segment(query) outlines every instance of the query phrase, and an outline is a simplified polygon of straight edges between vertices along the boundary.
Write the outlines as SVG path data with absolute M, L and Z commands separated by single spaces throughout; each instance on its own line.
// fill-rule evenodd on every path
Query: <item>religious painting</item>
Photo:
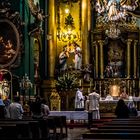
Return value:
M 106 47 L 108 48 L 106 48 L 106 52 L 105 52 L 107 57 L 106 60 L 105 65 L 106 63 L 105 70 L 105 77 L 111 78 L 112 77 L 124 77 L 125 71 L 125 53 L 124 49 L 125 51 L 125 45 L 120 41 L 122 40 L 112 40 L 112 41 L 110 40 Z
M 21 53 L 20 53 L 22 46 L 22 38 L 21 27 L 23 23 L 22 23 L 19 12 L 14 11 L 10 10 L 10 6 L 11 4 L 4 1 L 0 4 L 2 5 L 0 12 L 0 53 L 1 57 L 0 62 L 0 68 L 15 67 L 19 66 L 19 61 Z

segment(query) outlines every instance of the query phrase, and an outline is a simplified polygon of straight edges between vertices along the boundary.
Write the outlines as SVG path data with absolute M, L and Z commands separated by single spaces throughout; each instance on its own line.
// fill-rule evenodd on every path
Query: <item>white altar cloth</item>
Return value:
M 49 117 L 50 116 L 66 116 L 66 119 L 69 120 L 88 120 L 88 111 L 50 111 Z

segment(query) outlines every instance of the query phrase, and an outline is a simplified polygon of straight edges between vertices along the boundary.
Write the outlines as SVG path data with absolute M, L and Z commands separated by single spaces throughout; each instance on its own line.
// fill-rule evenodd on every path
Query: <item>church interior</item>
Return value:
M 138 111 L 140 111 L 140 4 L 139 0 L 0 0 L 0 77 L 0 96 L 2 100 L 9 98 L 12 102 L 16 96 L 19 96 L 21 105 L 27 105 L 34 101 L 37 96 L 38 97 L 45 99 L 50 109 L 50 121 L 52 126 L 52 117 L 57 117 L 62 115 L 66 117 L 66 121 L 69 120 L 73 123 L 73 119 L 84 122 L 89 119 L 86 100 L 88 100 L 88 95 L 95 90 L 100 95 L 99 108 L 101 115 L 101 121 L 94 122 L 95 124 L 104 123 L 105 118 L 104 114 L 109 114 L 107 121 L 114 117 L 114 112 L 118 101 L 125 93 L 124 98 L 126 104 L 131 101 L 133 101 Z M 84 97 L 84 106 L 77 111 L 75 109 L 75 101 L 77 89 L 82 88 L 83 89 L 82 93 Z M 93 133 L 94 129 L 91 128 L 89 135 L 85 133 L 82 138 L 85 139 L 98 138 L 97 134 Z M 121 131 L 114 123 L 125 123 L 128 119 L 110 122 L 116 126 L 116 133 Z M 106 134 L 104 139 L 119 138 L 119 136 L 114 134 L 112 129 L 112 133 L 109 138 Z M 135 139 L 139 134 L 135 132 L 138 135 L 130 134 L 129 138 Z M 130 121 L 135 125 L 135 121 L 131 118 Z M 0 128 L 2 124 L 0 120 Z M 106 133 L 105 128 L 102 128 Z M 129 128 L 123 128 L 124 130 Z

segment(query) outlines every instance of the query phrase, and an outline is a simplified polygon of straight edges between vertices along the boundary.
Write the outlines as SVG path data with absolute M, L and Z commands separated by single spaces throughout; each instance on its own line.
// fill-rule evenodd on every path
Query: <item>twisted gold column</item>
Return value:
M 98 42 L 100 46 L 100 78 L 103 79 L 104 77 L 104 61 L 102 60 L 104 60 L 103 56 L 104 58 L 103 53 L 103 42 L 104 44 L 103 40 L 99 40 Z
M 134 72 L 133 75 L 134 73 L 134 78 L 138 77 L 137 76 L 137 46 L 138 40 L 134 40 L 134 55 L 133 53 L 134 59 Z
M 132 40 L 130 39 L 128 39 L 127 44 L 127 78 L 130 78 L 130 68 L 131 62 L 130 64 L 131 58 L 131 52 L 130 54 L 131 48 L 131 44 Z
M 55 65 L 56 49 L 56 21 L 55 16 L 56 18 L 55 13 L 55 7 L 56 3 L 55 5 L 55 0 L 50 0 L 49 3 L 49 15 L 50 13 L 48 21 L 49 21 L 49 23 L 48 34 L 52 35 L 52 37 L 48 42 L 48 48 L 49 46 L 48 51 L 48 56 L 49 54 L 48 60 L 49 64 L 52 64 L 48 66 L 49 70 L 48 69 L 49 76 L 48 74 L 49 78 L 54 77 Z

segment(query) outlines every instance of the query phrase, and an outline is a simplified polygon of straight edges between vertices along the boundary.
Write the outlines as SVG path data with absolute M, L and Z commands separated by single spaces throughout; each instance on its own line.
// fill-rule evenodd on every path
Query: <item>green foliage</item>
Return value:
M 57 82 L 56 80 L 56 84 L 55 87 L 56 85 L 56 89 L 59 93 L 61 91 L 66 91 L 71 90 L 77 87 L 78 83 L 77 78 L 75 74 L 68 73 L 64 73 L 62 76 L 58 77 Z

